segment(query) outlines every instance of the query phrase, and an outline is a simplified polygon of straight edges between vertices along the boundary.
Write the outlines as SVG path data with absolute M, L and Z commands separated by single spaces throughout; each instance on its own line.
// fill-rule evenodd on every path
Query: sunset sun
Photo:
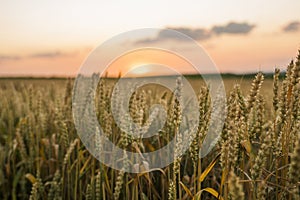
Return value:
M 151 66 L 151 64 L 141 63 L 133 65 L 132 65 L 129 70 L 129 73 L 135 75 L 146 75 L 152 71 Z

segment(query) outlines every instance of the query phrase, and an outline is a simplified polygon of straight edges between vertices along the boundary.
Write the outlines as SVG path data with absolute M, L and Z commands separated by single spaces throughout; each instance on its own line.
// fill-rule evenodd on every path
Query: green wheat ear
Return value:
M 300 152 L 300 136 L 298 133 L 298 136 L 293 154 L 292 153 L 291 161 L 289 169 L 289 180 L 292 192 L 293 197 L 295 197 L 295 199 L 299 198 L 300 194 L 298 193 L 300 192 L 299 189 L 300 171 L 300 156 L 299 158 Z
M 175 200 L 176 198 L 176 189 L 175 185 L 173 181 L 170 181 L 169 185 L 168 196 L 168 200 Z
M 243 190 L 243 186 L 241 185 L 240 180 L 235 174 L 232 170 L 229 175 L 228 186 L 229 184 L 229 193 L 230 195 L 232 200 L 241 200 L 245 199 L 245 195 Z
M 96 196 L 95 194 L 96 200 L 100 200 L 102 196 L 101 193 L 101 174 L 99 171 L 96 177 L 96 183 L 95 190 Z
M 252 83 L 252 85 L 249 96 L 248 97 L 247 106 L 247 110 L 250 112 L 253 107 L 256 100 L 258 94 L 259 94 L 264 78 L 264 74 L 263 76 L 262 72 L 259 72 L 255 77 L 255 78 Z
M 86 200 L 92 200 L 92 195 L 93 197 L 92 192 L 92 186 L 89 184 L 88 184 L 86 189 L 86 193 L 85 196 Z

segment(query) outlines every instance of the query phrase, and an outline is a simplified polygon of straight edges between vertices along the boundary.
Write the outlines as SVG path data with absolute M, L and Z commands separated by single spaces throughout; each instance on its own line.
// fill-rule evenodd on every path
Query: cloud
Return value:
M 167 30 L 169 29 L 174 30 L 182 33 L 196 40 L 203 40 L 207 39 L 211 37 L 211 33 L 207 30 L 202 28 L 193 29 L 186 27 L 167 27 L 167 29 L 162 30 L 158 33 L 156 37 L 152 38 L 147 38 L 140 40 L 139 40 L 135 43 L 143 43 L 145 44 L 155 42 L 159 42 L 169 40 L 181 41 L 185 39 L 184 38 L 177 34 L 172 34 L 174 33 Z
M 61 51 L 57 51 L 53 52 L 44 52 L 32 54 L 28 57 L 35 58 L 54 58 L 58 57 L 69 56 L 70 54 L 59 52 Z
M 285 32 L 295 32 L 300 31 L 300 21 L 294 21 L 289 23 L 285 26 L 284 26 L 282 30 Z
M 245 22 L 243 23 L 231 22 L 227 24 L 222 26 L 214 26 L 210 29 L 201 28 L 201 27 L 197 28 L 181 27 L 166 27 L 166 29 L 171 29 L 182 33 L 198 41 L 201 40 L 205 40 L 209 39 L 214 36 L 217 36 L 223 34 L 238 34 L 243 35 L 247 34 L 252 31 L 255 27 L 256 26 Z M 158 33 L 155 37 L 151 38 L 147 38 L 136 41 L 136 43 L 140 44 L 141 43 L 148 44 L 154 42 L 159 42 L 169 40 L 177 41 L 181 41 L 184 39 L 176 34 L 175 35 L 167 30 L 162 30 L 158 32 Z
M 210 38 L 211 36 L 210 32 L 202 28 L 193 29 L 185 27 L 177 27 L 171 28 L 173 27 L 167 27 L 167 29 L 171 29 L 182 33 L 194 39 L 198 40 L 202 40 Z M 182 40 L 182 37 L 178 37 L 176 34 L 176 36 L 172 35 L 170 37 L 169 33 L 168 35 L 169 31 L 163 30 L 159 33 L 159 36 L 157 36 L 161 38 L 172 39 L 177 39 Z M 175 37 L 177 36 L 178 38 Z
M 245 22 L 243 23 L 242 23 L 231 22 L 226 25 L 222 26 L 215 26 L 212 28 L 212 32 L 216 34 L 247 34 L 252 31 L 255 26 L 255 25 L 250 24 Z
M 0 55 L 0 60 L 3 61 L 8 61 L 12 60 L 13 61 L 22 59 L 22 57 L 21 56 L 13 55 Z
M 17 61 L 22 59 L 35 58 L 49 59 L 61 57 L 72 56 L 76 54 L 76 52 L 70 53 L 66 53 L 59 51 L 54 51 L 50 52 L 50 51 L 48 52 L 44 52 L 36 53 L 28 55 L 20 56 L 22 55 L 1 55 L 0 53 L 0 62 L 11 61 Z

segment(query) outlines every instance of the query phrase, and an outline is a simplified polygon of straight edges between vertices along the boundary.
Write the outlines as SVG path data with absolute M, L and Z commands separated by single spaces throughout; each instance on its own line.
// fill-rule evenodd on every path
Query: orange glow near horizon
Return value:
M 226 36 L 201 43 L 203 47 L 211 57 L 211 58 L 222 73 L 239 73 L 256 72 L 259 70 L 270 72 L 276 67 L 283 69 L 287 66 L 291 59 L 295 58 L 300 44 L 295 43 L 298 38 L 296 33 L 287 36 L 283 35 L 275 35 L 268 38 L 255 36 L 249 37 L 244 36 L 238 37 L 232 37 Z M 73 53 L 72 49 L 64 52 L 60 55 L 51 57 L 39 57 L 25 56 L 18 58 L 0 60 L 0 76 L 76 76 L 81 65 L 91 52 L 92 48 L 85 47 Z M 155 63 L 169 66 L 182 73 L 193 73 L 194 69 L 189 63 L 180 57 L 165 51 L 156 51 L 147 49 L 132 52 L 116 59 L 107 69 L 108 76 L 118 76 L 119 72 L 126 74 L 129 70 L 144 64 Z M 149 67 L 148 72 L 144 71 L 144 73 L 140 72 L 136 76 L 146 75 L 146 76 L 158 74 L 159 73 L 164 74 L 164 71 L 158 72 Z
M 112 76 L 116 77 L 120 73 L 123 75 L 128 73 L 132 70 L 140 66 L 150 64 L 150 66 L 148 67 L 143 66 L 142 71 L 135 70 L 132 74 L 127 75 L 130 76 L 143 76 L 162 75 L 166 75 L 171 72 L 166 70 L 162 69 L 156 72 L 157 68 L 153 69 L 151 68 L 151 64 L 156 64 L 163 65 L 181 73 L 191 73 L 195 71 L 189 62 L 185 60 L 179 56 L 167 51 L 161 50 L 147 49 L 140 50 L 130 52 L 118 58 L 111 63 L 106 70 L 108 76 Z

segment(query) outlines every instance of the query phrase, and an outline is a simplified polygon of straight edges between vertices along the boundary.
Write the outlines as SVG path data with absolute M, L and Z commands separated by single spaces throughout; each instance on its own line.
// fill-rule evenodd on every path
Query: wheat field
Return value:
M 103 199 L 146 199 L 216 199 L 233 200 L 251 199 L 255 200 L 272 199 L 299 199 L 300 175 L 300 50 L 298 57 L 288 65 L 285 74 L 276 69 L 272 77 L 266 77 L 260 72 L 250 79 L 241 77 L 237 78 L 223 77 L 227 95 L 226 117 L 220 140 L 208 155 L 200 159 L 198 154 L 208 129 L 211 110 L 210 92 L 202 80 L 193 78 L 190 82 L 198 96 L 198 107 L 200 114 L 199 123 L 196 134 L 188 150 L 168 166 L 145 173 L 138 174 L 115 170 L 103 164 L 93 157 L 82 143 L 77 134 L 72 115 L 72 92 L 74 84 L 74 79 L 0 79 L 0 199 L 86 199 L 90 200 Z M 181 97 L 179 92 L 177 96 L 162 88 L 156 88 L 149 94 L 150 89 L 142 88 L 134 93 L 130 101 L 130 114 L 135 122 L 144 125 L 150 116 L 146 116 L 150 109 L 149 102 L 162 104 L 167 111 L 167 120 L 161 132 L 147 140 L 131 137 L 120 130 L 113 117 L 109 108 L 114 80 L 102 79 L 98 84 L 95 101 L 97 116 L 105 134 L 113 143 L 124 149 L 136 152 L 149 152 L 167 145 L 174 136 L 181 119 L 181 106 L 174 96 Z M 137 166 L 147 168 L 147 161 Z M 177 83 L 176 88 L 180 91 L 181 84 Z

